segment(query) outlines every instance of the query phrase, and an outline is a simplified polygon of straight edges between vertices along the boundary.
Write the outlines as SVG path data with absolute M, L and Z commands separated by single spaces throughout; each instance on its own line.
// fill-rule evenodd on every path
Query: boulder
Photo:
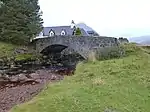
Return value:
M 25 81 L 29 79 L 24 75 L 26 74 L 19 74 L 18 77 L 19 82 L 20 81 Z
M 56 75 L 52 75 L 51 78 L 51 80 L 56 80 L 57 78 L 57 76 Z
M 34 79 L 38 79 L 39 77 L 40 76 L 36 73 L 32 73 L 28 75 L 30 78 Z
M 19 81 L 19 77 L 17 76 L 13 76 L 11 77 L 10 78 L 11 82 L 15 82 Z
M 18 74 L 20 75 L 13 76 L 10 78 L 10 82 L 12 82 L 17 83 L 15 82 L 22 83 L 33 83 L 31 84 L 39 83 L 39 81 L 37 81 L 37 80 L 27 76 L 24 74 Z
M 6 83 L 10 81 L 10 78 L 9 80 L 8 76 L 3 77 L 5 76 L 1 76 L 0 79 L 0 85 Z

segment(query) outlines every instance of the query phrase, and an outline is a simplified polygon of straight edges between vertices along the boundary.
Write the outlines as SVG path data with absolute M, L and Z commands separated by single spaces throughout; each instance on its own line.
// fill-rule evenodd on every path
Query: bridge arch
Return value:
M 51 44 L 46 47 L 44 49 L 39 52 L 46 55 L 48 55 L 49 53 L 61 53 L 62 51 L 66 49 L 68 50 L 68 49 L 71 49 L 78 54 L 81 55 L 85 60 L 87 57 L 82 52 L 80 52 L 78 50 L 71 46 L 65 44 Z M 67 48 L 69 48 L 67 49 Z

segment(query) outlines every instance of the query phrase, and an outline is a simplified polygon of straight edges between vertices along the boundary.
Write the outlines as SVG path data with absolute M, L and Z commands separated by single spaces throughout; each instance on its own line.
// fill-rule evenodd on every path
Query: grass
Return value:
M 0 43 L 0 59 L 4 60 L 8 60 L 12 58 L 14 58 L 14 61 L 22 61 L 35 60 L 36 58 L 40 58 L 38 56 L 33 53 L 23 53 L 15 54 L 15 49 L 20 49 L 24 48 L 24 46 L 20 46 L 12 44 L 1 42 Z
M 7 57 L 11 57 L 14 53 L 15 48 L 19 47 L 15 45 L 2 42 L 0 42 L 0 58 Z
M 127 45 L 125 49 L 129 56 L 119 59 L 115 59 L 102 61 L 98 61 L 85 63 L 79 63 L 76 71 L 74 76 L 67 77 L 62 81 L 56 83 L 50 84 L 37 96 L 30 101 L 26 103 L 19 105 L 15 106 L 10 112 L 149 112 L 150 108 L 150 54 L 148 53 L 150 49 L 146 49 L 137 47 L 133 45 Z M 109 109 L 111 111 L 104 111 Z
M 15 57 L 15 61 L 19 61 L 17 62 L 22 61 L 20 62 L 27 61 L 33 61 L 37 59 L 39 57 L 31 53 L 26 53 L 28 54 L 19 54 L 16 56 Z

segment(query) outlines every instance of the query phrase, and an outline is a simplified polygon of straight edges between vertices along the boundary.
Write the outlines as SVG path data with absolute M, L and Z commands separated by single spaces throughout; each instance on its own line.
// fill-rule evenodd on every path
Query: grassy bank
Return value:
M 14 53 L 14 51 L 18 46 L 15 45 L 2 42 L 0 42 L 0 58 L 7 57 L 11 57 Z
M 45 89 L 39 95 L 28 102 L 14 107 L 10 112 L 103 112 L 106 110 L 112 110 L 106 112 L 149 112 L 150 108 L 150 58 L 149 49 L 139 48 L 132 46 L 126 46 L 126 52 L 128 53 L 128 57 L 125 57 L 121 59 L 116 59 L 101 61 L 92 62 L 86 63 L 82 63 L 78 64 L 77 69 L 74 76 L 66 77 L 62 82 L 56 83 L 51 84 Z
M 0 43 L 0 59 L 4 60 L 9 63 L 8 61 L 11 59 L 14 59 L 14 61 L 22 61 L 35 60 L 36 58 L 40 58 L 38 56 L 33 53 L 28 53 L 30 48 L 31 51 L 31 48 L 26 47 L 28 46 L 24 47 L 26 46 L 21 46 L 7 43 L 1 42 Z M 22 49 L 27 51 L 25 52 L 27 53 L 18 53 L 16 54 L 15 52 L 17 49 L 21 51 Z

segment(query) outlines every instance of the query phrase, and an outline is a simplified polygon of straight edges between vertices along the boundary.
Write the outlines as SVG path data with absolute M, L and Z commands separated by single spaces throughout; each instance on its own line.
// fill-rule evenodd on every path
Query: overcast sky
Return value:
M 39 0 L 40 5 L 43 12 L 44 26 L 68 25 L 70 25 L 72 19 L 73 20 L 77 23 L 83 22 L 94 29 L 95 30 L 101 35 L 112 36 L 122 36 L 126 37 L 146 35 L 150 35 L 150 1 L 148 0 Z

